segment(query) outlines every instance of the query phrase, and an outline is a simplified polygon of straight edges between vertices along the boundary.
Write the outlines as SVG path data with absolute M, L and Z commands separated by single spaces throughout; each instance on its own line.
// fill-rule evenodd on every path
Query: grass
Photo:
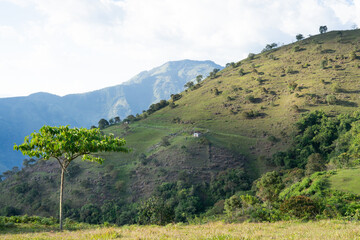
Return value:
M 337 170 L 335 175 L 332 175 L 329 179 L 330 184 L 332 189 L 334 189 L 357 194 L 360 194 L 360 184 L 359 186 L 360 178 L 360 168 L 359 167 L 355 168 Z
M 356 222 L 349 222 L 333 220 L 323 220 L 312 222 L 301 222 L 297 221 L 268 223 L 244 223 L 228 224 L 220 222 L 213 222 L 201 225 L 170 224 L 165 226 L 140 226 L 134 225 L 119 227 L 98 227 L 91 229 L 57 232 L 59 231 L 45 229 L 32 233 L 0 233 L 0 239 L 90 239 L 185 239 L 217 240 L 248 239 L 342 239 L 358 239 L 360 232 L 360 223 Z

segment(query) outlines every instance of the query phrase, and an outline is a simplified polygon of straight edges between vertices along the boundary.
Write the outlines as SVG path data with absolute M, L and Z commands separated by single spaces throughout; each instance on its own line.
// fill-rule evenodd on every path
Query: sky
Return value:
M 269 43 L 287 44 L 296 41 L 295 36 L 300 33 L 306 36 L 319 34 L 319 26 L 326 25 L 329 31 L 353 29 L 360 25 L 360 0 L 179 0 L 0 0 L 0 97 L 24 96 L 37 92 L 48 92 L 62 96 L 67 94 L 87 92 L 122 83 L 144 70 L 149 70 L 167 62 L 186 59 L 197 60 L 211 60 L 221 65 L 245 58 L 250 52 L 258 53 Z

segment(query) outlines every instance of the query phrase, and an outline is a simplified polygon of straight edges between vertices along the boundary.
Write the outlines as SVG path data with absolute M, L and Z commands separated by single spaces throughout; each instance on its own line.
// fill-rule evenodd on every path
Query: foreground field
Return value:
M 219 222 L 211 223 L 200 225 L 183 225 L 151 226 L 138 226 L 134 225 L 130 226 L 90 229 L 84 230 L 56 232 L 52 231 L 21 234 L 0 234 L 1 239 L 89 239 L 205 239 L 221 240 L 234 239 L 360 239 L 360 223 L 330 220 L 321 220 L 323 221 L 308 222 L 304 223 L 298 222 L 257 223 L 249 223 L 227 224 Z

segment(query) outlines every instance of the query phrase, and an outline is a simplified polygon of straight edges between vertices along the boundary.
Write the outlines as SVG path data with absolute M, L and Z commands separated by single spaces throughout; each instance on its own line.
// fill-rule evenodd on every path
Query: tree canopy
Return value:
M 100 152 L 116 151 L 117 152 L 128 152 L 128 148 L 124 147 L 126 143 L 124 139 L 116 138 L 112 135 L 102 135 L 99 129 L 73 128 L 69 128 L 69 126 L 52 127 L 50 126 L 43 126 L 39 131 L 31 134 L 31 138 L 26 136 L 23 144 L 14 146 L 14 150 L 20 150 L 25 155 L 32 157 L 42 158 L 46 160 L 53 158 L 67 162 L 71 161 L 79 156 L 83 156 L 83 160 L 89 160 L 87 161 L 102 163 L 103 159 L 99 157 L 92 156 L 91 153 Z
M 92 153 L 103 152 L 108 152 L 112 151 L 117 152 L 127 152 L 130 150 L 124 146 L 126 143 L 124 139 L 116 138 L 112 135 L 102 135 L 99 129 L 95 128 L 89 130 L 85 128 L 69 128 L 69 126 L 52 127 L 50 126 L 43 126 L 39 131 L 31 134 L 31 138 L 26 136 L 23 144 L 19 145 L 14 144 L 14 150 L 19 150 L 26 156 L 41 158 L 48 161 L 51 158 L 55 158 L 60 165 L 61 169 L 60 200 L 59 209 L 60 207 L 60 228 L 62 231 L 62 208 L 63 196 L 64 174 L 70 163 L 75 159 L 81 156 L 83 160 L 102 164 L 104 160 L 103 158 L 91 155 Z
M 320 26 L 319 29 L 320 34 L 326 33 L 327 31 L 327 26 L 326 25 L 324 26 Z

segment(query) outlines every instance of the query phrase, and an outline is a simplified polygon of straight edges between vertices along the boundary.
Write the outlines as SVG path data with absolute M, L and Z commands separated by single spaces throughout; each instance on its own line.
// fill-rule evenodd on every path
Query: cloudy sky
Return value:
M 160 65 L 168 61 L 185 59 L 202 60 L 212 60 L 221 65 L 244 58 L 250 52 L 258 53 L 266 44 L 274 42 L 281 44 L 295 42 L 295 35 L 301 33 L 305 36 L 317 34 L 320 25 L 327 25 L 328 30 L 351 29 L 360 25 L 360 0 L 179 0 L 0 0 L 0 97 L 21 96 L 41 91 L 62 95 L 89 91 L 119 84 L 129 79 L 140 72 Z

